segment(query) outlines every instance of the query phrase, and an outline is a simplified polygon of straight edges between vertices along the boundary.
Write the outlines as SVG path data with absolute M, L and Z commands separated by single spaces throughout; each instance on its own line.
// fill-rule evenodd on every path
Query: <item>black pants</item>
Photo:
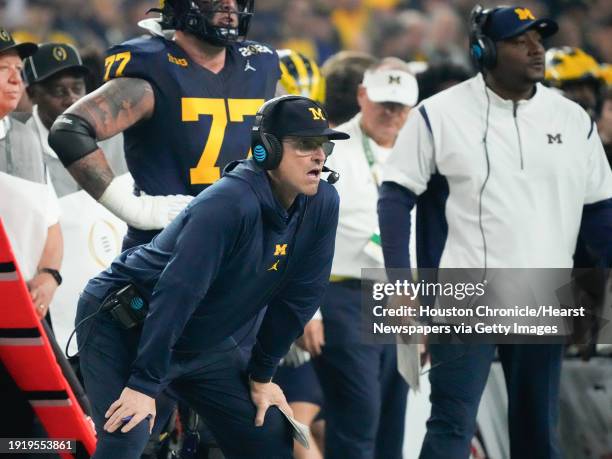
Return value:
M 233 339 L 229 338 L 214 348 L 198 353 L 173 353 L 167 380 L 167 390 L 186 403 L 202 417 L 214 436 L 227 459 L 239 458 L 244 459 L 288 459 L 292 457 L 292 442 L 290 426 L 276 406 L 268 409 L 263 427 L 255 427 L 254 422 L 256 410 L 251 400 L 247 378 L 243 370 L 245 362 Z M 103 431 L 104 415 L 111 403 L 118 399 L 130 375 L 131 366 L 136 354 L 139 336 L 137 331 L 123 329 L 105 312 L 92 319 L 90 324 L 77 332 L 81 357 L 80 361 L 86 389 L 91 402 L 98 438 L 94 459 L 137 459 L 142 452 L 149 437 L 147 420 L 142 422 L 127 433 Z M 77 321 L 99 308 L 98 300 L 83 293 L 77 312 Z

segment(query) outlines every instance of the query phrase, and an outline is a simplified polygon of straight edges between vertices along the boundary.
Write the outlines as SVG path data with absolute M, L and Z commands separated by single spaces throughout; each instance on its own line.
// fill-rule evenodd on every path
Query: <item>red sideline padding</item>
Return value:
M 81 444 L 86 453 L 92 455 L 95 449 L 96 441 L 95 432 L 78 403 L 56 360 L 46 334 L 35 312 L 28 290 L 17 265 L 7 236 L 0 218 L 0 359 L 20 389 L 25 392 L 33 408 L 51 439 L 73 439 Z M 61 453 L 61 457 L 67 459 L 75 458 L 77 454 Z

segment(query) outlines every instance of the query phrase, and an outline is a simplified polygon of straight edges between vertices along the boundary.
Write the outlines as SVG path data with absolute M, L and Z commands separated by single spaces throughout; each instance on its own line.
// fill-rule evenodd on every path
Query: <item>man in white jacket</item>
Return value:
M 360 113 L 336 129 L 349 133 L 351 137 L 345 144 L 339 143 L 326 164 L 341 173 L 341 178 L 335 185 L 340 197 L 340 213 L 332 271 L 331 282 L 321 308 L 325 339 L 320 358 L 314 360 L 325 398 L 326 428 L 325 457 L 329 459 L 341 458 L 364 459 L 382 458 L 387 459 L 401 458 L 407 391 L 407 386 L 398 373 L 395 344 L 364 343 L 360 329 L 361 317 L 361 282 L 370 283 L 377 279 L 362 278 L 362 268 L 384 268 L 376 210 L 382 168 L 411 109 L 418 99 L 418 86 L 406 63 L 396 58 L 387 58 L 375 64 L 366 72 L 357 93 Z
M 72 45 L 60 43 L 43 43 L 36 54 L 26 59 L 24 71 L 27 85 L 27 92 L 34 105 L 32 115 L 27 117 L 26 125 L 32 130 L 43 151 L 45 164 L 51 177 L 51 181 L 59 197 L 79 191 L 81 188 L 61 163 L 57 155 L 48 144 L 49 129 L 57 117 L 74 103 L 86 95 L 85 77 L 90 71 L 84 66 L 79 52 Z M 123 136 L 119 134 L 100 143 L 112 169 L 117 176 L 127 172 L 123 149 Z
M 612 249 L 612 178 L 596 128 L 586 112 L 576 104 L 540 84 L 544 76 L 544 47 L 541 40 L 557 31 L 557 24 L 547 19 L 536 19 L 528 8 L 502 7 L 484 11 L 476 6 L 471 19 L 471 53 L 482 71 L 475 77 L 423 101 L 409 116 L 383 172 L 379 216 L 386 268 L 405 268 L 410 266 L 407 241 L 410 233 L 410 210 L 425 191 L 433 195 L 430 208 L 417 214 L 417 245 L 419 268 L 474 268 L 486 272 L 490 268 L 570 268 L 581 220 L 588 245 L 609 267 Z M 467 458 L 479 403 L 493 358 L 498 351 L 506 376 L 509 401 L 510 456 L 518 458 L 560 458 L 557 432 L 559 384 L 563 348 L 561 344 L 431 344 L 432 369 L 430 373 L 432 409 L 420 458 Z

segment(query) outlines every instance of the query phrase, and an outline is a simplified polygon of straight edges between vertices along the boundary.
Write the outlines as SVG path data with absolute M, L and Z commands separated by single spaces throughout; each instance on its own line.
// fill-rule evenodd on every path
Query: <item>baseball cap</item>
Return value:
M 264 124 L 265 122 L 264 130 L 275 135 L 279 139 L 289 136 L 302 137 L 326 137 L 332 140 L 342 140 L 350 138 L 348 134 L 329 128 L 326 111 L 322 107 L 312 100 L 305 97 L 297 96 L 283 96 L 288 100 L 278 102 L 270 115 L 265 117 Z
M 362 84 L 366 89 L 368 97 L 371 101 L 379 103 L 386 102 L 393 102 L 412 107 L 417 103 L 419 91 L 416 78 L 412 74 L 401 70 L 380 68 L 382 69 L 370 70 L 365 72 Z
M 536 30 L 540 33 L 543 38 L 549 37 L 558 31 L 558 26 L 556 22 L 548 18 L 536 19 L 532 12 L 527 8 L 516 6 L 504 6 L 492 10 L 483 29 L 483 33 L 488 37 L 495 42 L 512 38 L 522 34 L 531 29 Z
M 84 66 L 81 58 L 77 50 L 72 45 L 61 43 L 46 43 L 40 45 L 36 54 L 26 59 L 24 70 L 26 78 L 28 84 L 32 84 L 46 79 L 63 70 L 72 69 L 81 72 L 85 74 L 89 73 L 89 69 Z
M 15 50 L 19 55 L 23 59 L 36 53 L 38 46 L 33 43 L 22 43 L 16 44 L 11 34 L 4 28 L 0 27 L 0 53 L 2 53 L 11 50 Z

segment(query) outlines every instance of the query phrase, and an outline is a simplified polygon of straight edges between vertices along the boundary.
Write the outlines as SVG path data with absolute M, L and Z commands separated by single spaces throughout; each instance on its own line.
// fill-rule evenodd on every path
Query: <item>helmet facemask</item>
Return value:
M 237 10 L 229 11 L 221 7 L 221 1 L 217 0 L 167 0 L 163 2 L 162 13 L 162 27 L 186 31 L 206 42 L 216 46 L 228 46 L 235 42 L 245 40 L 254 8 L 254 0 L 237 0 Z M 237 25 L 219 26 L 213 23 L 216 14 L 230 14 L 237 17 Z

